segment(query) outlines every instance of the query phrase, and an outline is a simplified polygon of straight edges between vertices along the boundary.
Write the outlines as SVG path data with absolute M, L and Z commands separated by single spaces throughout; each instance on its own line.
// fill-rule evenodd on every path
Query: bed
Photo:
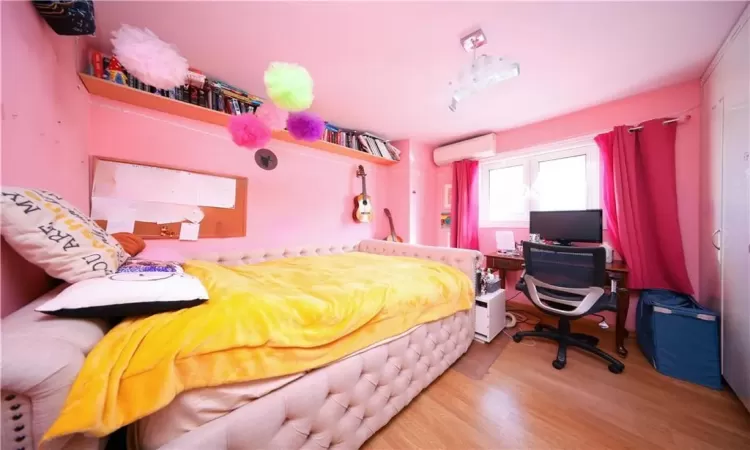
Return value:
M 274 379 L 193 390 L 181 393 L 165 408 L 140 420 L 129 428 L 133 443 L 144 449 L 267 448 L 357 448 L 408 404 L 419 392 L 431 383 L 466 351 L 473 337 L 473 308 L 416 327 L 391 337 L 328 365 L 308 372 Z M 419 246 L 368 240 L 353 246 L 334 246 L 242 253 L 201 255 L 201 259 L 228 265 L 238 265 L 296 256 L 325 255 L 355 251 L 385 255 L 406 256 L 435 260 L 457 268 L 472 279 L 482 255 L 475 251 Z M 30 415 L 36 400 L 27 387 L 8 385 L 3 380 L 3 398 L 12 395 L 28 406 L 29 429 L 34 422 L 29 438 L 38 443 L 46 425 Z M 79 435 L 50 440 L 45 448 L 97 448 L 100 440 Z M 4 422 L 4 436 L 13 436 L 12 430 L 22 422 Z

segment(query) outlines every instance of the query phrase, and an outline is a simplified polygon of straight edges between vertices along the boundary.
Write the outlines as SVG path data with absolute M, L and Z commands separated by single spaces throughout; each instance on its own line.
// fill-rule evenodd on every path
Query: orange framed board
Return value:
M 244 237 L 246 233 L 248 179 L 242 177 L 155 164 L 98 157 L 92 157 L 91 217 L 108 232 L 129 231 L 145 239 L 180 239 L 180 235 L 187 236 L 188 229 L 194 231 L 198 229 L 197 238 L 213 238 Z

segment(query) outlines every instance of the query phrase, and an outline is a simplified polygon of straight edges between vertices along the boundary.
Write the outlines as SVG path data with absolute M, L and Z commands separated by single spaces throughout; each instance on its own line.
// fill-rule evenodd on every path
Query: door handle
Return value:
M 711 238 L 711 242 L 713 246 L 716 250 L 720 250 L 720 248 L 715 242 L 715 237 L 720 233 L 720 229 L 718 229 L 712 234 Z

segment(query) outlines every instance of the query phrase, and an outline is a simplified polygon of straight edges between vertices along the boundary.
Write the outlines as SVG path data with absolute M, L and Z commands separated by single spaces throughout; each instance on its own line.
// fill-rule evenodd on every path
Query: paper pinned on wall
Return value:
M 206 206 L 224 208 L 235 208 L 236 179 L 195 173 L 185 171 L 109 161 L 99 160 L 95 170 L 92 197 L 103 197 L 142 202 L 152 202 L 196 206 Z
M 111 220 L 107 220 L 106 231 L 111 234 L 122 232 L 129 233 L 133 233 L 135 226 L 135 220 L 131 218 L 127 218 L 125 219 Z
M 178 223 L 186 219 L 197 224 L 204 219 L 204 212 L 198 207 L 194 206 L 137 201 L 132 201 L 115 198 L 92 197 L 92 207 L 91 218 L 97 220 L 118 221 L 128 219 L 159 224 Z
M 125 202 L 113 199 L 98 197 L 92 197 L 91 219 L 96 220 L 113 220 L 115 221 L 131 219 L 137 219 L 137 214 L 131 202 Z
M 193 223 L 199 223 L 204 219 L 205 215 L 201 209 L 197 207 L 194 207 L 187 215 L 186 213 L 185 219 Z
M 235 208 L 236 180 L 231 178 L 225 178 L 196 174 L 188 174 L 196 176 L 197 201 L 196 205 L 207 206 L 213 206 L 225 208 Z
M 179 239 L 182 240 L 192 240 L 190 241 L 198 240 L 199 232 L 200 228 L 200 224 L 194 223 L 182 223 L 180 228 L 180 232 Z

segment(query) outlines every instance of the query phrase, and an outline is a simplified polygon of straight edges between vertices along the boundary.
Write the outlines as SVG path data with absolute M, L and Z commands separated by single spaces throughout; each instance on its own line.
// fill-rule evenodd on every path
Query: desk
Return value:
M 616 350 L 618 354 L 624 357 L 629 353 L 623 344 L 628 334 L 625 325 L 628 313 L 630 301 L 627 286 L 628 268 L 624 262 L 620 261 L 616 261 L 606 265 L 606 285 L 603 287 L 609 287 L 612 292 L 617 292 L 616 331 Z M 496 269 L 500 271 L 501 281 L 500 288 L 505 289 L 505 284 L 507 271 L 520 271 L 524 269 L 524 260 L 522 256 L 518 255 L 506 255 L 498 253 L 494 253 L 485 255 L 486 263 L 486 268 Z

